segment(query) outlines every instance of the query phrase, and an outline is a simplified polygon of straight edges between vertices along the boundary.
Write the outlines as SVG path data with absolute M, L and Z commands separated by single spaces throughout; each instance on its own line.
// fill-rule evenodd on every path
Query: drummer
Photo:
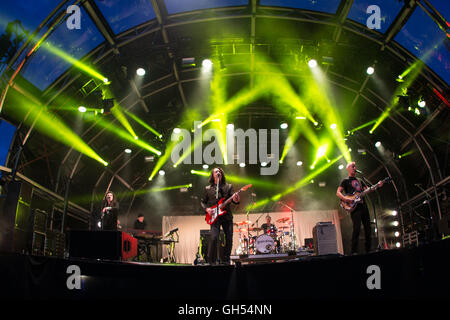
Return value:
M 264 234 L 267 234 L 274 237 L 277 235 L 277 229 L 275 225 L 271 223 L 271 218 L 268 214 L 266 217 L 266 223 L 265 223 L 261 226 L 264 232 Z

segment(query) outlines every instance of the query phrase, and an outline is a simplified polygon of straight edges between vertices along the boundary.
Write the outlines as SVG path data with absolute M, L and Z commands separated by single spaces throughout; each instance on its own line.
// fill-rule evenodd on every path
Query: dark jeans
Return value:
M 220 217 L 211 227 L 210 239 L 208 249 L 208 262 L 212 264 L 216 263 L 217 259 L 217 247 L 218 239 L 220 232 L 220 225 L 223 228 L 225 237 L 224 260 L 224 262 L 229 262 L 232 248 L 233 230 L 233 220 L 222 220 Z
M 370 252 L 371 248 L 371 234 L 370 215 L 368 210 L 366 206 L 359 204 L 356 208 L 351 214 L 351 218 L 353 223 L 352 246 L 351 253 L 358 253 L 359 237 L 361 227 L 361 223 L 363 224 L 365 235 L 365 247 L 366 253 Z

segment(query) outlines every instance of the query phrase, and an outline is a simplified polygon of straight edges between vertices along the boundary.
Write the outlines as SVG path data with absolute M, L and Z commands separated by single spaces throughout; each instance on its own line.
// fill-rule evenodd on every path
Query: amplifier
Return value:
M 317 255 L 336 254 L 338 253 L 337 244 L 336 230 L 335 225 L 330 222 L 320 222 L 313 228 L 314 250 Z
M 69 236 L 69 257 L 92 259 L 115 260 L 126 260 L 131 259 L 137 256 L 137 239 L 127 233 L 119 231 L 97 231 L 75 230 L 71 230 Z

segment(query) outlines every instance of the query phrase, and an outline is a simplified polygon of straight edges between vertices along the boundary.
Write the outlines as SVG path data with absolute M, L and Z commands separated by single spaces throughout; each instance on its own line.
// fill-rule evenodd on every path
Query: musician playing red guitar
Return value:
M 208 216 L 214 213 L 212 208 L 223 198 L 227 199 L 232 197 L 232 203 L 239 204 L 240 199 L 239 194 L 234 194 L 232 185 L 226 183 L 226 178 L 224 172 L 221 168 L 214 168 L 211 173 L 208 186 L 206 186 L 204 194 L 201 200 L 201 204 Z M 217 256 L 217 243 L 221 225 L 223 229 L 225 236 L 224 261 L 221 262 L 225 264 L 230 264 L 230 257 L 232 248 L 233 230 L 233 218 L 230 203 L 223 208 L 225 212 L 217 217 L 215 221 L 211 225 L 210 239 L 208 247 L 208 263 L 212 265 L 216 264 Z
M 354 208 L 350 212 L 353 225 L 352 241 L 351 250 L 351 254 L 358 254 L 359 235 L 362 222 L 365 233 L 365 249 L 366 253 L 369 253 L 371 249 L 371 236 L 370 215 L 365 201 L 361 198 Z M 362 192 L 368 188 L 363 182 L 356 178 L 357 168 L 355 162 L 351 162 L 347 165 L 347 169 L 349 176 L 343 180 L 337 190 L 336 195 L 344 202 L 350 204 L 355 200 L 349 197 L 350 194 Z M 383 180 L 377 183 L 376 187 L 381 187 L 383 184 Z

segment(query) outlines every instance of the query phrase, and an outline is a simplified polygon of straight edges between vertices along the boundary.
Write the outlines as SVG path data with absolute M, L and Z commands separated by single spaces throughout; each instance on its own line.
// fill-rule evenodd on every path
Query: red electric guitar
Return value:
M 235 195 L 241 193 L 239 192 L 245 191 L 249 188 L 253 186 L 250 184 L 245 186 L 236 192 L 230 197 L 226 200 L 223 200 L 226 198 L 221 198 L 216 205 L 213 206 L 207 209 L 212 209 L 212 210 L 209 214 L 207 211 L 205 218 L 206 222 L 210 225 L 214 223 L 217 219 L 220 216 L 226 213 L 226 211 L 222 209 L 229 204 L 229 203 Z

